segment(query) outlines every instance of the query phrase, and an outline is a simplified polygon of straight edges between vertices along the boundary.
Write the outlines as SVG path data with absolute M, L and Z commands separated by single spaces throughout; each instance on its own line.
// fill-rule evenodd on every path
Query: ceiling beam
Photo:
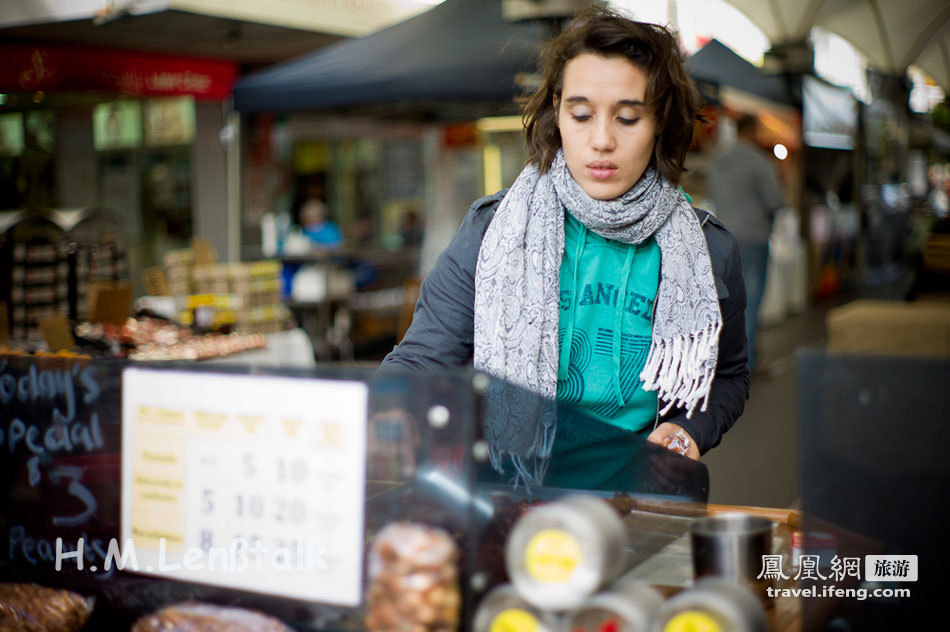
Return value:
M 807 32 L 810 34 L 812 28 L 816 25 L 819 13 L 826 4 L 828 0 L 815 0 L 809 2 L 803 14 L 802 24 L 806 25 Z
M 887 36 L 887 32 L 877 0 L 866 0 L 869 9 L 874 20 L 885 58 L 885 62 L 887 73 L 893 73 L 895 70 L 895 61 L 889 38 Z
M 940 55 L 944 64 L 947 79 L 947 83 L 943 87 L 946 92 L 950 95 L 950 52 L 945 45 L 943 41 L 938 43 Z
M 906 53 L 902 63 L 905 68 L 914 62 L 931 42 L 935 38 L 941 35 L 943 30 L 950 24 L 950 5 L 948 5 L 933 18 L 920 33 Z
M 789 38 L 788 29 L 779 10 L 779 0 L 768 0 L 768 4 L 775 21 L 780 37 L 779 36 L 780 42 L 772 42 L 773 45 L 777 43 L 785 43 Z

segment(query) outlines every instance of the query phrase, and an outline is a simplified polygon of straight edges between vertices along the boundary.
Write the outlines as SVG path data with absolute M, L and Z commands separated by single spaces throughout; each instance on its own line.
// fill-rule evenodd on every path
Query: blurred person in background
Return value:
M 732 146 L 717 155 L 708 170 L 707 189 L 715 206 L 717 217 L 734 235 L 739 245 L 746 294 L 745 327 L 749 350 L 749 369 L 755 369 L 757 360 L 756 347 L 759 308 L 764 294 L 769 258 L 769 239 L 775 213 L 785 206 L 785 198 L 777 172 L 770 159 L 757 143 L 757 119 L 750 115 L 742 115 L 736 122 L 737 141 Z
M 424 229 L 417 209 L 410 208 L 400 216 L 399 231 L 403 247 L 415 247 L 421 245 L 424 237 Z
M 367 247 L 373 245 L 376 239 L 374 219 L 371 212 L 363 211 L 356 217 L 355 221 L 351 222 L 346 233 L 346 240 L 348 244 L 360 247 Z
M 338 226 L 327 217 L 327 208 L 325 203 L 318 199 L 312 198 L 304 202 L 300 210 L 300 222 L 303 233 L 320 248 L 333 249 L 342 247 L 343 242 L 343 236 Z
M 744 320 L 745 296 L 736 241 L 713 216 L 693 208 L 678 185 L 700 106 L 699 95 L 685 71 L 675 35 L 662 26 L 636 22 L 606 10 L 588 10 L 546 46 L 542 54 L 543 80 L 523 109 L 529 161 L 510 189 L 475 201 L 455 237 L 422 284 L 410 329 L 383 363 L 427 370 L 474 364 L 475 368 L 542 396 L 584 411 L 591 422 L 641 437 L 695 459 L 717 444 L 741 413 L 749 391 Z M 564 438 L 553 425 L 531 416 L 513 414 L 494 420 L 487 415 L 483 426 L 497 468 L 506 453 L 526 480 L 533 480 L 537 461 L 557 457 Z

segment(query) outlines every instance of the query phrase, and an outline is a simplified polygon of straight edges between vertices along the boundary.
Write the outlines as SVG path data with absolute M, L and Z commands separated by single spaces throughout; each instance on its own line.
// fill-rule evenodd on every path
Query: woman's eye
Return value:
M 573 119 L 574 120 L 578 122 L 583 122 L 587 121 L 591 119 L 591 115 L 587 114 L 573 114 L 571 115 Z
M 641 118 L 630 118 L 618 117 L 618 121 L 622 124 L 627 126 L 632 125 L 638 122 Z

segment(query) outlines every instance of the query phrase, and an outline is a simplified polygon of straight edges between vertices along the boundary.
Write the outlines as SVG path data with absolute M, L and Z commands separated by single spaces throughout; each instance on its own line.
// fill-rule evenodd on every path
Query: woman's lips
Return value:
M 594 179 L 605 180 L 610 178 L 615 175 L 618 169 L 617 166 L 612 163 L 606 162 L 594 162 L 586 165 L 589 173 Z

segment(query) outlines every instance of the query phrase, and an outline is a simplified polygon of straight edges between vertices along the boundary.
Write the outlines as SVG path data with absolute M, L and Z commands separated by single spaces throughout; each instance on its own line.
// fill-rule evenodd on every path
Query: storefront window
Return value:
M 22 113 L 16 112 L 0 115 L 0 208 L 5 209 L 18 208 L 20 196 L 17 185 L 17 175 L 19 168 L 19 158 L 23 151 L 24 145 L 24 137 L 22 117 Z
M 140 146 L 142 141 L 141 107 L 138 101 L 118 101 L 96 105 L 93 110 L 93 130 L 94 148 L 98 151 L 103 151 L 135 148 Z
M 99 104 L 93 108 L 93 138 L 97 161 L 99 204 L 116 212 L 124 220 L 124 227 L 130 242 L 138 246 L 130 250 L 133 281 L 139 279 L 142 270 L 159 262 L 163 252 L 187 246 L 193 234 L 193 212 L 191 144 L 195 134 L 195 117 L 194 100 L 190 96 L 138 101 L 118 101 Z
M 35 110 L 24 112 L 14 112 L 0 115 L 0 209 L 35 208 L 51 208 L 55 202 L 56 192 L 54 174 L 54 142 L 55 114 L 49 110 Z
M 145 102 L 144 121 L 144 130 L 145 142 L 147 146 L 181 146 L 188 145 L 193 141 L 195 134 L 195 106 L 193 97 L 180 97 L 149 100 Z

